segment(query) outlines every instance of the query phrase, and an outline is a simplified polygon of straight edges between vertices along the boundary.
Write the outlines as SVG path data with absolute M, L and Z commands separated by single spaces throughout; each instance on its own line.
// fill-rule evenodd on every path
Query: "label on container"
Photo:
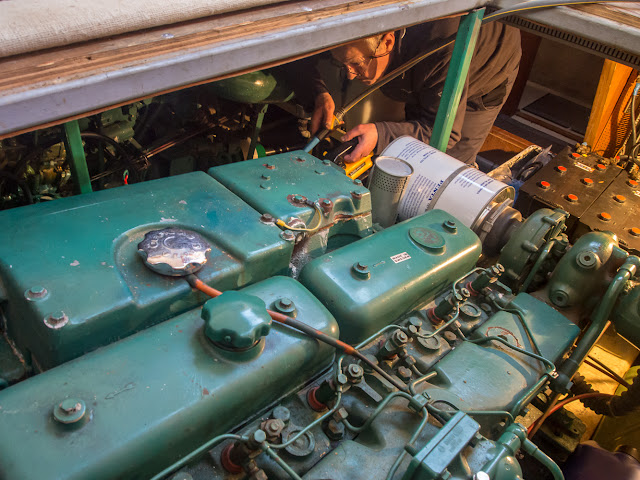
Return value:
M 465 226 L 471 227 L 478 216 L 493 199 L 499 191 L 506 187 L 504 184 L 490 177 L 484 173 L 474 168 L 471 168 L 459 173 L 443 192 L 432 207 L 453 213 Z
M 391 260 L 396 264 L 407 260 L 411 258 L 409 254 L 406 252 L 404 252 L 390 257 Z
M 428 210 L 438 191 L 454 172 L 465 165 L 457 160 L 422 142 L 411 137 L 404 136 L 397 139 L 393 142 L 383 151 L 382 155 L 395 157 L 404 160 L 413 167 L 414 172 L 407 183 L 404 194 L 400 201 L 398 210 L 399 220 L 404 220 L 421 214 Z

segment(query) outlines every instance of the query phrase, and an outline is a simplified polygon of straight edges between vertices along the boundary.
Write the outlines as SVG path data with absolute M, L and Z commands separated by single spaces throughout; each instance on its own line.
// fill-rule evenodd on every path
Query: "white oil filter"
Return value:
M 408 181 L 398 208 L 398 221 L 414 217 L 432 209 L 441 209 L 451 214 L 471 229 L 476 230 L 492 209 L 502 202 L 514 200 L 515 190 L 511 187 L 490 177 L 484 173 L 420 141 L 408 136 L 398 138 L 386 147 L 382 155 L 395 157 L 407 162 L 413 167 L 414 173 Z
M 386 156 L 379 156 L 375 161 L 374 168 L 371 177 L 369 188 L 371 193 L 373 222 L 377 223 L 386 228 L 394 224 L 398 214 L 398 206 L 408 181 L 413 172 L 413 167 L 408 162 L 394 157 Z

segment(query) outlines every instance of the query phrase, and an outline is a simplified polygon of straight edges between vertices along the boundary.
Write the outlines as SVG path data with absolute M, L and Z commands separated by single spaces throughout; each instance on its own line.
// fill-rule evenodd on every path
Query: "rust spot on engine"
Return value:
M 209 389 L 203 388 L 202 393 L 204 396 L 208 396 L 210 392 L 207 390 Z

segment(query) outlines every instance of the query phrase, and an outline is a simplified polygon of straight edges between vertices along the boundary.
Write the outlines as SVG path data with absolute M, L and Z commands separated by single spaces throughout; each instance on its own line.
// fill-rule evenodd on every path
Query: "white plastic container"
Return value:
M 420 141 L 408 136 L 404 136 L 395 140 L 385 148 L 381 155 L 394 157 L 404 160 L 412 166 L 414 171 L 407 184 L 398 209 L 398 220 L 401 221 L 414 217 L 432 209 L 441 209 L 453 215 L 465 225 L 476 231 L 490 212 L 500 204 L 505 202 L 512 203 L 515 195 L 515 189 L 490 177 L 482 172 Z

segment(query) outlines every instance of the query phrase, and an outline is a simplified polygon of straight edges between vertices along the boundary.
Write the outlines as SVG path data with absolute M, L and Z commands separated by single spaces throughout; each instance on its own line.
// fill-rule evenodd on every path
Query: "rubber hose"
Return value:
M 620 394 L 609 398 L 588 398 L 580 400 L 585 406 L 598 414 L 614 417 L 626 415 L 633 412 L 640 404 L 640 381 L 636 375 L 629 389 Z M 573 385 L 571 389 L 572 394 L 598 393 L 585 379 L 582 375 L 576 374 L 573 379 Z

